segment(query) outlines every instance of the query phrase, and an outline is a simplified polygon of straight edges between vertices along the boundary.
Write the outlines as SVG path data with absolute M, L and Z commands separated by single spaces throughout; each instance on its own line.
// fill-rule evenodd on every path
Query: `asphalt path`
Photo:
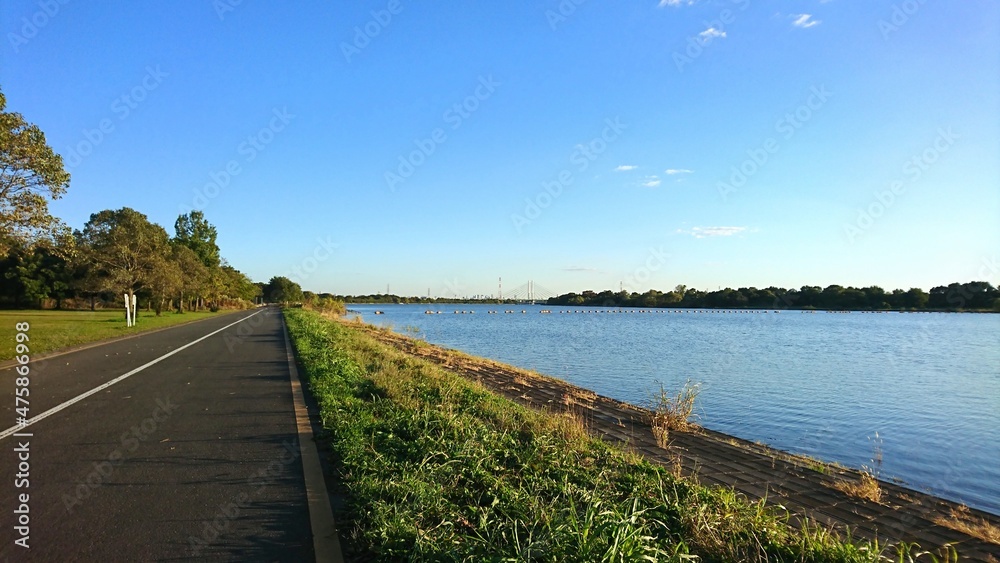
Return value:
M 276 307 L 236 313 L 65 354 L 30 364 L 30 417 L 41 415 L 89 392 L 100 390 L 19 430 L 16 426 L 14 369 L 1 370 L 0 430 L 7 431 L 0 443 L 0 561 L 162 561 L 200 559 L 254 561 L 313 561 L 313 541 L 281 314 Z M 131 373 L 104 389 L 100 386 Z M 228 328 L 190 344 L 230 324 Z

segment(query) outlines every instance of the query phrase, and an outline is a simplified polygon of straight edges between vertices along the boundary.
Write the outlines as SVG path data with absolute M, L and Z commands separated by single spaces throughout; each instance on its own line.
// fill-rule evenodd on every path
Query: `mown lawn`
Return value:
M 11 360 L 15 355 L 16 324 L 24 322 L 29 322 L 28 338 L 29 357 L 63 348 L 191 321 L 207 318 L 220 314 L 207 312 L 188 312 L 181 314 L 165 311 L 159 318 L 153 313 L 140 312 L 135 327 L 127 328 L 123 311 L 61 311 L 17 310 L 13 311 L 0 311 L 0 361 Z
M 817 528 L 788 528 L 786 515 L 723 488 L 707 488 L 673 475 L 666 469 L 588 436 L 580 422 L 571 417 L 530 410 L 427 362 L 406 355 L 345 324 L 327 321 L 308 311 L 286 310 L 287 323 L 304 373 L 320 405 L 323 427 L 329 434 L 335 476 L 347 501 L 336 517 L 348 560 L 419 561 L 877 561 L 896 552 L 870 543 L 846 543 Z

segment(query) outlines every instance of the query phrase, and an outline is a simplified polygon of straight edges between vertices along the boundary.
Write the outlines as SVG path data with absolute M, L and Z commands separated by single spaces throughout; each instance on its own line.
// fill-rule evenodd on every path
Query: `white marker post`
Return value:
M 137 301 L 137 297 L 134 293 L 132 296 L 132 326 L 136 326 L 137 316 L 137 309 L 136 305 Z
M 125 303 L 125 307 L 127 327 L 132 327 L 131 310 L 129 299 L 129 295 L 124 293 Z

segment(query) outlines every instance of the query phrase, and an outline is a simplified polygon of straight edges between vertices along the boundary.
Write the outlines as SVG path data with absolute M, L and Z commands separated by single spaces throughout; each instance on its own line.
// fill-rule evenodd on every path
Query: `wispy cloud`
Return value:
M 697 0 L 660 0 L 658 6 L 659 7 L 665 7 L 669 6 L 671 7 L 675 7 L 683 5 L 691 5 L 695 4 Z
M 577 266 L 571 266 L 569 267 L 561 268 L 562 271 L 569 272 L 597 273 L 601 272 L 599 269 L 591 267 Z
M 661 185 L 661 180 L 656 176 L 648 176 L 641 185 L 648 188 L 653 188 L 657 187 Z
M 704 39 L 709 40 L 717 38 L 723 38 L 727 37 L 727 33 L 725 31 L 721 31 L 714 27 L 709 27 L 709 28 L 699 33 L 699 36 Z
M 809 28 L 818 25 L 822 21 L 813 19 L 812 14 L 795 14 L 790 17 L 795 18 L 791 25 L 802 28 Z
M 619 166 L 615 168 L 615 171 L 621 172 L 634 170 L 638 168 L 638 166 L 634 165 L 619 165 Z
M 689 174 L 693 173 L 693 170 L 687 169 L 668 169 L 664 171 L 667 175 Z
M 747 229 L 746 227 L 724 226 L 716 226 L 712 227 L 694 227 L 689 230 L 678 229 L 677 232 L 683 234 L 688 234 L 696 238 L 725 237 L 731 236 L 745 232 Z

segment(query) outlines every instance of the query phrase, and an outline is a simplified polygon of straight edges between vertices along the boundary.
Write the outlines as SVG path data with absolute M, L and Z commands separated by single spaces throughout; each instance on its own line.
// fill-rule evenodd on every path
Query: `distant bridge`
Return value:
M 540 301 L 544 302 L 558 294 L 531 281 L 526 283 L 510 290 L 503 290 L 499 297 L 504 300 L 513 300 L 528 303 L 534 303 Z

